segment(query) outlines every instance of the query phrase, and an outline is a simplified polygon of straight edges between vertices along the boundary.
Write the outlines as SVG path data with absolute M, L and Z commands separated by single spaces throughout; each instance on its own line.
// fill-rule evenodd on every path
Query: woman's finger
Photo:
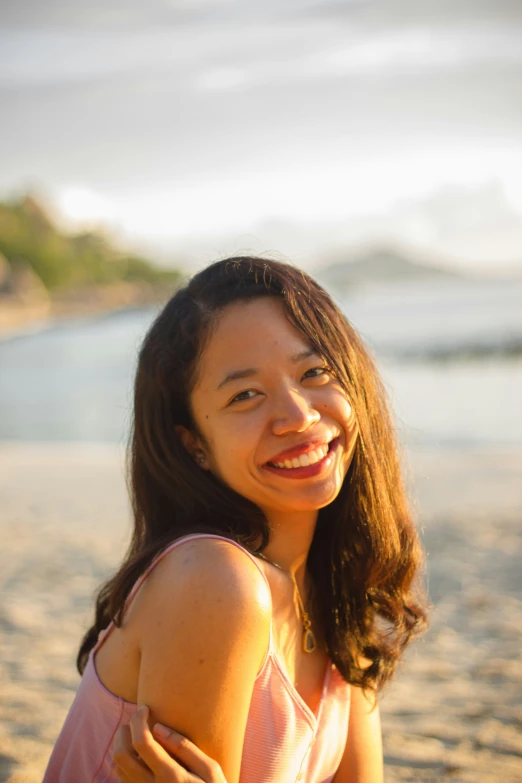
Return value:
M 213 759 L 205 754 L 200 748 L 184 736 L 158 723 L 153 726 L 153 735 L 170 754 L 174 754 L 189 770 L 197 775 L 200 779 L 206 783 L 227 783 L 221 768 L 219 764 Z
M 159 724 L 154 727 L 155 737 L 151 734 L 147 720 L 149 712 L 147 706 L 142 706 L 131 719 L 130 724 L 133 746 L 143 760 L 155 774 L 155 781 L 169 783 L 227 783 L 220 766 L 216 761 L 205 754 L 193 743 L 181 734 Z
M 120 727 L 116 733 L 113 745 L 113 760 L 115 764 L 115 771 L 122 783 L 154 783 L 154 776 L 138 757 L 132 744 L 132 738 L 130 728 L 127 724 Z
M 148 707 L 142 705 L 132 717 L 129 724 L 133 747 L 141 759 L 154 774 L 152 779 L 158 783 L 201 783 L 200 779 L 190 774 L 184 766 L 175 759 L 155 740 L 150 731 L 147 720 L 149 712 Z

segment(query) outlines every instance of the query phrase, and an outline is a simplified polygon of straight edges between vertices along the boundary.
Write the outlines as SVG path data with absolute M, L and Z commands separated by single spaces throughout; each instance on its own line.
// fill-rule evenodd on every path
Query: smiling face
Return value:
M 176 428 L 187 449 L 203 468 L 211 471 L 231 488 L 260 507 L 270 521 L 282 514 L 316 511 L 332 502 L 339 493 L 353 456 L 358 432 L 356 420 L 344 390 L 308 341 L 286 318 L 282 302 L 273 296 L 230 304 L 223 310 L 199 360 L 197 381 L 190 398 L 194 420 L 207 443 L 202 443 L 182 426 Z M 298 454 L 309 453 L 310 467 L 295 467 Z M 204 456 L 203 463 L 197 460 L 199 455 Z M 299 463 L 308 462 L 302 456 Z

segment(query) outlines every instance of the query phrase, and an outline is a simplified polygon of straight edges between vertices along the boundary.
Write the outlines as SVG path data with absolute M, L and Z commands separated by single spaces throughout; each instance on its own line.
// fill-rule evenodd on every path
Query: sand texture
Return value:
M 509 783 L 522 780 L 522 453 L 518 451 L 458 452 L 415 451 L 410 454 L 412 493 L 427 552 L 430 597 L 434 605 L 430 631 L 409 650 L 400 671 L 381 699 L 387 783 L 402 781 Z M 129 536 L 130 520 L 121 448 L 107 446 L 0 443 L 0 782 L 40 783 L 53 744 L 79 682 L 74 662 L 79 639 L 91 617 L 94 590 L 119 562 Z

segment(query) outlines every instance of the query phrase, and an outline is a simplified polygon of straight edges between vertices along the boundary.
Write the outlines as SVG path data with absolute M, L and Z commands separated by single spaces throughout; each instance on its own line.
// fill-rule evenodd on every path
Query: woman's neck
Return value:
M 298 588 L 303 599 L 308 595 L 308 586 L 306 582 L 306 563 L 309 551 L 314 535 L 316 519 L 306 521 L 302 519 L 294 521 L 293 525 L 287 517 L 282 523 L 274 522 L 270 524 L 270 541 L 263 551 L 264 557 L 295 578 Z

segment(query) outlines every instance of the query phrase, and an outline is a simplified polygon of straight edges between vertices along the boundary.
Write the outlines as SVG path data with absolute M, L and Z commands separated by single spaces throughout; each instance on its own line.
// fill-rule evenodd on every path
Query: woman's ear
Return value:
M 188 453 L 200 466 L 205 462 L 205 453 L 201 447 L 199 440 L 192 432 L 182 425 L 175 425 L 175 431 L 176 435 L 181 441 L 185 449 Z

